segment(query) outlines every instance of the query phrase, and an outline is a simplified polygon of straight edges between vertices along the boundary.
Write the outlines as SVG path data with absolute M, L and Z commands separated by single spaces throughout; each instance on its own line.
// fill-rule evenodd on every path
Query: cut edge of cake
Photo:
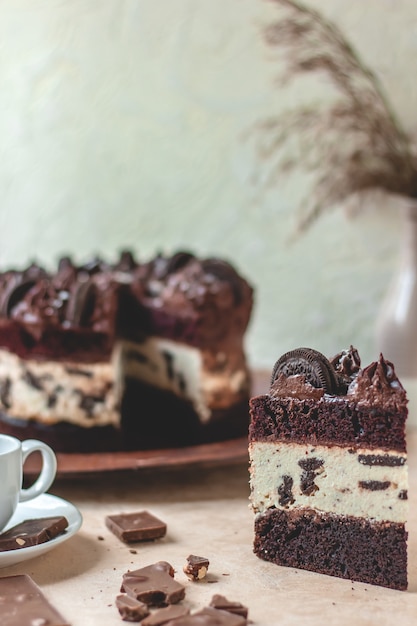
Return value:
M 261 558 L 279 565 L 299 568 L 362 582 L 403 590 L 407 589 L 407 544 L 408 482 L 405 428 L 407 413 L 406 393 L 395 373 L 394 365 L 381 356 L 367 367 L 361 368 L 358 351 L 352 346 L 329 360 L 317 351 L 307 348 L 301 348 L 284 354 L 273 367 L 270 392 L 250 399 L 251 420 L 249 434 L 251 505 L 255 513 L 255 529 L 254 552 Z

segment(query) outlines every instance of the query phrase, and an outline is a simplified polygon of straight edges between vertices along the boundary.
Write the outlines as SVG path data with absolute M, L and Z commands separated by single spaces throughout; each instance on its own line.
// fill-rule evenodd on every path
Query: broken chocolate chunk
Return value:
M 189 580 L 194 580 L 194 581 L 203 579 L 206 575 L 208 570 L 209 564 L 209 560 L 204 557 L 192 555 L 187 556 L 187 563 L 184 565 L 183 570 Z
M 69 624 L 47 600 L 40 589 L 28 575 L 15 575 L 15 576 L 0 577 L 0 606 L 1 624 L 9 626 L 69 626 Z
M 125 594 L 123 594 L 116 597 L 116 606 L 123 621 L 138 622 L 143 620 L 149 614 L 149 610 L 146 604 L 135 599 Z
M 172 620 L 176 620 L 181 617 L 187 616 L 190 610 L 183 606 L 179 605 L 171 605 L 164 608 L 156 610 L 156 612 L 152 614 L 145 618 L 142 622 L 142 626 L 162 626 L 166 624 Z
M 163 604 L 174 604 L 185 598 L 185 590 L 184 586 L 174 580 L 174 569 L 170 564 L 164 561 L 161 561 L 137 570 L 131 571 L 124 574 L 121 589 L 121 591 L 150 606 L 159 606 Z
M 228 600 L 223 596 L 218 594 L 214 594 L 210 603 L 210 606 L 216 609 L 224 610 L 237 615 L 247 618 L 248 612 L 248 608 L 243 605 L 239 602 L 232 602 Z
M 191 615 L 176 619 L 166 623 L 166 626 L 243 626 L 247 624 L 247 619 L 239 615 L 233 614 L 227 611 L 219 610 L 212 607 L 207 607 Z
M 167 525 L 159 519 L 147 511 L 114 515 L 110 515 L 105 518 L 106 526 L 121 540 L 127 543 L 142 541 L 152 540 L 163 537 L 166 533 Z
M 68 520 L 63 516 L 50 517 L 26 520 L 0 534 L 0 552 L 19 549 L 37 545 L 47 542 L 56 537 L 64 532 L 68 525 Z

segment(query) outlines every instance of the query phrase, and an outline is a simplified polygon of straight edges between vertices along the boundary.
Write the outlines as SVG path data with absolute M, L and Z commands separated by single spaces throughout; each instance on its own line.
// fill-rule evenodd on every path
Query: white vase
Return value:
M 396 372 L 407 391 L 410 402 L 410 424 L 417 425 L 417 202 L 408 204 L 404 211 L 403 226 L 403 235 L 400 253 L 400 266 L 383 302 L 380 314 L 377 322 L 376 335 L 377 350 L 386 358 L 394 363 Z

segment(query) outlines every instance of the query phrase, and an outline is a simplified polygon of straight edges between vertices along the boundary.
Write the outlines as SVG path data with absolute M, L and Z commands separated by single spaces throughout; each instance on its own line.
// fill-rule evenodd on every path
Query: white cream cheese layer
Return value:
M 407 498 L 408 480 L 406 454 L 392 451 L 361 449 L 355 450 L 338 446 L 318 446 L 264 442 L 252 442 L 249 447 L 251 467 L 251 501 L 254 511 L 260 513 L 271 507 L 291 510 L 306 507 L 324 512 L 370 518 L 380 521 L 405 522 L 407 517 Z
M 82 363 L 24 360 L 5 350 L 0 350 L 0 408 L 11 417 L 24 420 L 34 420 L 47 426 L 63 421 L 84 427 L 100 426 L 119 423 L 120 419 L 117 399 L 114 388 L 114 368 L 111 362 L 93 363 Z
M 83 427 L 100 426 L 120 423 L 120 405 L 126 378 L 133 378 L 163 390 L 171 392 L 191 403 L 203 424 L 209 420 L 214 409 L 222 409 L 240 401 L 248 387 L 248 377 L 243 358 L 231 364 L 221 352 L 217 355 L 207 354 L 196 348 L 178 342 L 150 336 L 142 342 L 120 341 L 115 346 L 112 358 L 108 362 L 88 363 L 24 360 L 5 350 L 0 350 L 0 408 L 11 417 L 24 420 L 32 419 L 45 424 L 54 424 L 64 421 Z
M 238 402 L 247 383 L 247 374 L 243 367 L 231 371 L 222 360 L 222 367 L 210 369 L 206 366 L 204 353 L 199 349 L 171 340 L 154 337 L 150 337 L 141 342 L 121 341 L 117 349 L 118 353 L 119 369 L 121 376 L 120 382 L 123 386 L 123 377 L 133 378 L 164 390 L 169 391 L 186 400 L 192 404 L 202 423 L 206 422 L 210 419 L 212 410 Z

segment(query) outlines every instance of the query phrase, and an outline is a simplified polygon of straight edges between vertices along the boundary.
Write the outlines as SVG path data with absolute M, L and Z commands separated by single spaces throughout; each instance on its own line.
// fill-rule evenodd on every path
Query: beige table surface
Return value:
M 262 561 L 252 554 L 253 515 L 248 506 L 248 475 L 246 463 L 221 468 L 159 471 L 146 470 L 99 475 L 56 482 L 50 492 L 74 503 L 82 513 L 84 521 L 81 530 L 66 542 L 44 555 L 17 565 L 0 570 L 2 576 L 23 573 L 31 575 L 47 596 L 73 626 L 123 625 L 115 606 L 115 598 L 118 593 L 123 572 L 163 560 L 169 561 L 177 571 L 176 578 L 186 586 L 186 604 L 193 610 L 207 605 L 213 594 L 220 593 L 232 600 L 239 600 L 248 606 L 250 619 L 257 625 L 277 624 L 290 625 L 391 625 L 397 623 L 405 626 L 417 623 L 417 431 L 411 431 L 409 437 L 410 493 L 409 552 L 409 591 L 400 592 L 298 570 L 280 567 Z M 164 539 L 144 544 L 135 544 L 136 555 L 106 529 L 103 518 L 108 514 L 145 509 L 151 511 L 168 523 L 168 532 Z M 181 570 L 189 553 L 208 557 L 210 561 L 209 577 L 198 583 L 189 582 Z

